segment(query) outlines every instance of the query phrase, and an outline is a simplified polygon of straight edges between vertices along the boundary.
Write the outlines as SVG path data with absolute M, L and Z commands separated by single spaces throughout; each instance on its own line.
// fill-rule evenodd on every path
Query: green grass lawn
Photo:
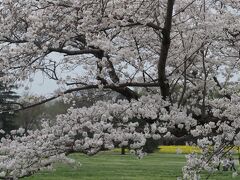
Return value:
M 185 158 L 184 155 L 170 154 L 157 153 L 151 154 L 139 160 L 133 155 L 119 155 L 118 153 L 108 152 L 103 152 L 91 157 L 85 155 L 79 154 L 72 154 L 71 157 L 79 161 L 82 165 L 80 168 L 76 169 L 66 165 L 61 164 L 56 166 L 56 171 L 52 172 L 41 172 L 31 177 L 25 178 L 27 180 L 176 180 L 177 176 L 181 176 L 181 169 L 185 162 Z M 213 180 L 227 180 L 231 179 L 232 172 L 219 172 L 215 175 L 213 175 L 208 179 Z M 239 176 L 235 179 L 240 179 Z

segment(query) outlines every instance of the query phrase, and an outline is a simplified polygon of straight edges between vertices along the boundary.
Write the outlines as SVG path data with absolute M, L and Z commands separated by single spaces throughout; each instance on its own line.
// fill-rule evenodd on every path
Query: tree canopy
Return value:
M 103 149 L 111 149 L 117 146 L 123 147 L 129 144 L 139 157 L 143 155 L 142 148 L 148 138 L 156 139 L 174 136 L 188 140 L 192 140 L 203 149 L 203 154 L 188 156 L 187 164 L 183 169 L 183 178 L 188 179 L 197 178 L 199 171 L 204 170 L 212 172 L 222 157 L 226 146 L 240 145 L 240 103 L 238 77 L 240 52 L 239 48 L 240 26 L 239 19 L 240 2 L 235 0 L 106 0 L 6 0 L 0 2 L 0 69 L 5 75 L 0 79 L 9 85 L 14 84 L 24 87 L 26 81 L 33 81 L 35 72 L 41 72 L 51 79 L 56 80 L 59 85 L 59 89 L 52 97 L 39 99 L 26 106 L 21 106 L 16 111 L 27 109 L 61 97 L 71 102 L 71 93 L 92 89 L 107 90 L 117 92 L 127 99 L 114 102 L 98 102 L 91 107 L 75 108 L 69 108 L 68 113 L 57 116 L 56 125 L 51 125 L 44 121 L 41 129 L 24 134 L 22 129 L 16 130 L 1 140 L 0 149 L 1 153 L 0 166 L 0 174 L 2 178 L 18 178 L 31 175 L 39 170 L 51 167 L 52 163 L 61 160 L 72 162 L 65 155 L 75 151 L 94 154 Z M 210 152 L 209 145 L 213 147 Z

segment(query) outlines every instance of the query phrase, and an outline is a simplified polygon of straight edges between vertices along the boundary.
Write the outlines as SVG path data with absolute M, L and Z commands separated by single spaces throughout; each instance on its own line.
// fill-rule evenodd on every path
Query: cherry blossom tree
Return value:
M 19 107 L 16 111 L 27 109 L 47 102 L 60 97 L 71 102 L 71 93 L 92 89 L 107 90 L 116 92 L 127 98 L 116 102 L 98 102 L 89 108 L 69 108 L 68 113 L 57 116 L 56 124 L 52 125 L 43 120 L 41 129 L 24 134 L 23 129 L 14 130 L 3 138 L 0 145 L 0 178 L 5 179 L 13 179 L 29 176 L 40 170 L 51 167 L 53 162 L 60 161 L 75 163 L 65 156 L 73 152 L 82 152 L 91 155 L 95 154 L 101 150 L 129 145 L 134 152 L 140 157 L 144 154 L 142 148 L 148 138 L 158 139 L 173 136 L 194 142 L 203 149 L 201 155 L 192 154 L 188 156 L 187 163 L 183 170 L 183 179 L 197 179 L 202 170 L 214 172 L 218 163 L 225 154 L 225 147 L 231 148 L 235 145 L 240 145 L 239 90 L 238 86 L 240 21 L 239 16 L 240 2 L 235 0 L 104 0 L 5 0 L 0 2 L 0 51 L 1 55 L 0 70 L 6 75 L 0 79 L 8 84 L 16 84 L 21 87 L 28 81 L 33 81 L 34 73 L 41 72 L 59 84 L 59 89 L 52 97 L 39 99 L 24 106 Z

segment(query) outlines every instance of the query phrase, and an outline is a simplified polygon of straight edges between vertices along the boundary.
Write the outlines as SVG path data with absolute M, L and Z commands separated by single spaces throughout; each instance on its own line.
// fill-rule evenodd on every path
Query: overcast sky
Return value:
M 33 76 L 33 80 L 32 82 L 26 81 L 24 85 L 25 86 L 29 88 L 28 90 L 25 90 L 25 88 L 20 88 L 17 90 L 18 94 L 22 95 L 26 92 L 29 92 L 29 94 L 38 95 L 51 95 L 58 87 L 55 80 L 51 80 L 45 75 L 44 77 L 40 71 Z M 54 60 L 59 61 L 64 58 L 63 54 L 57 53 L 51 53 L 45 58 L 50 58 Z
M 22 95 L 26 92 L 29 92 L 29 94 L 38 95 L 51 95 L 58 87 L 55 81 L 53 80 L 48 79 L 47 77 L 43 77 L 41 73 L 37 73 L 34 78 L 33 82 L 26 82 L 27 87 L 29 87 L 28 91 L 27 89 L 26 91 L 25 88 L 20 88 L 17 90 L 18 94 Z

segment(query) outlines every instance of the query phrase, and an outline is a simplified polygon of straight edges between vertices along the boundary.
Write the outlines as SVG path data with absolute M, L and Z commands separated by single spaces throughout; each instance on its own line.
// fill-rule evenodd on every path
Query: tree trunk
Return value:
M 176 0 L 168 0 L 167 7 L 167 11 L 165 19 L 164 27 L 162 31 L 162 36 L 163 34 L 162 41 L 160 55 L 160 56 L 158 64 L 158 79 L 160 86 L 161 94 L 164 100 L 166 100 L 170 96 L 168 79 L 167 79 L 165 71 L 166 67 L 166 62 L 170 45 L 171 39 L 170 40 L 170 35 L 172 23 L 172 17 L 174 2 Z
M 125 155 L 126 154 L 125 149 L 125 147 L 122 147 L 121 150 L 121 155 Z

